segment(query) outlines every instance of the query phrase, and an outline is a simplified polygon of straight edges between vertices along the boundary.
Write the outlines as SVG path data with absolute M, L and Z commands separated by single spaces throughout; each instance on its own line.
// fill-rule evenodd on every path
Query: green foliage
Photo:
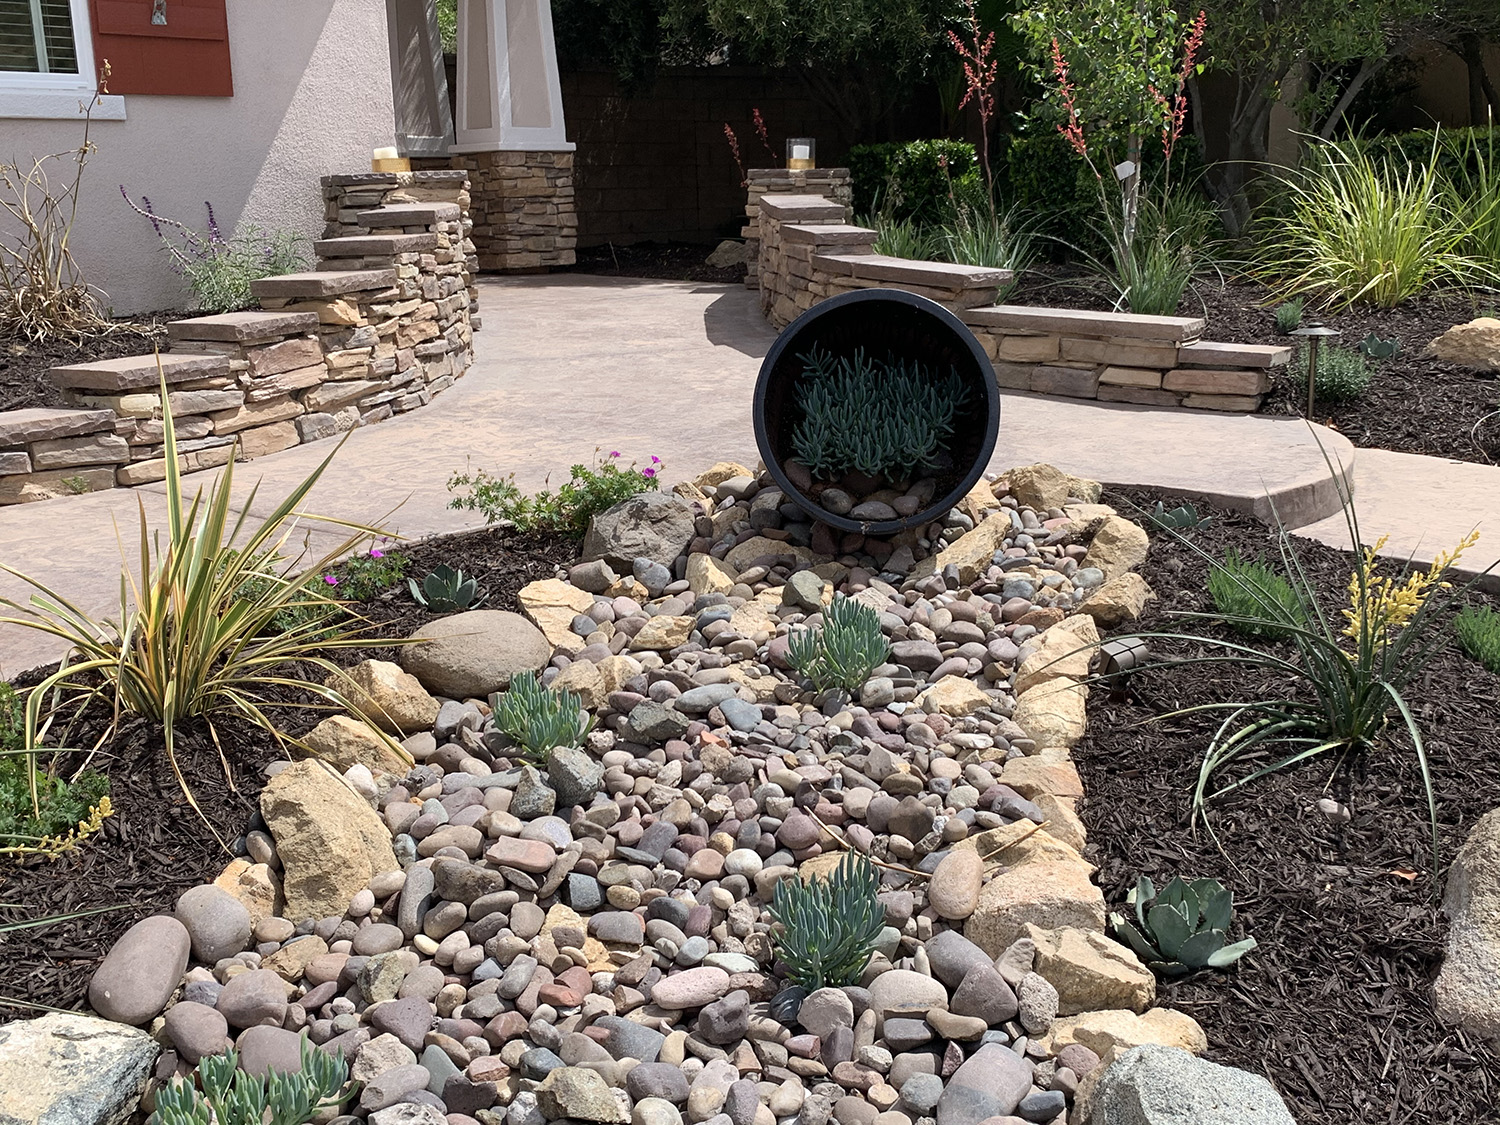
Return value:
M 798 674 L 812 681 L 819 692 L 832 688 L 853 692 L 862 686 L 875 668 L 885 662 L 889 653 L 889 646 L 881 630 L 879 615 L 873 608 L 840 594 L 824 609 L 822 629 L 805 628 L 794 632 L 789 636 L 788 662 Z
M 554 492 L 546 488 L 532 496 L 526 496 L 515 483 L 514 473 L 502 478 L 482 470 L 455 473 L 448 482 L 449 491 L 466 490 L 449 502 L 449 508 L 480 511 L 489 525 L 506 520 L 522 532 L 561 532 L 582 538 L 593 516 L 637 494 L 657 490 L 661 461 L 653 455 L 650 466 L 641 470 L 620 464 L 618 451 L 601 460 L 596 448 L 594 466 L 572 465 L 569 481 Z
M 457 47 L 457 0 L 436 0 L 436 13 L 442 48 L 445 54 L 455 54 Z
M 555 747 L 579 747 L 593 725 L 593 719 L 584 712 L 580 697 L 571 691 L 543 687 L 534 673 L 524 672 L 513 676 L 506 692 L 493 694 L 490 698 L 495 726 L 530 756 L 545 763 Z
M 181 271 L 193 292 L 197 309 L 211 313 L 229 312 L 256 306 L 257 300 L 251 290 L 251 283 L 261 278 L 300 271 L 308 268 L 304 237 L 293 230 L 264 231 L 251 224 L 241 234 L 213 243 L 211 251 L 200 258 L 182 263 Z
M 923 227 L 914 220 L 873 216 L 861 220 L 861 225 L 877 231 L 877 237 L 872 247 L 875 253 L 912 260 L 931 260 L 937 257 L 940 250 L 940 236 L 930 228 Z
M 472 577 L 466 577 L 461 569 L 456 570 L 444 564 L 440 564 L 425 577 L 419 587 L 415 579 L 408 579 L 409 589 L 414 599 L 421 605 L 435 613 L 451 613 L 470 609 L 484 601 L 484 595 L 478 590 L 477 581 Z
M 1279 184 L 1289 203 L 1287 216 L 1267 228 L 1262 273 L 1286 294 L 1304 294 L 1324 307 L 1345 308 L 1357 302 L 1387 308 L 1433 290 L 1481 288 L 1500 281 L 1500 260 L 1476 257 L 1473 250 L 1487 216 L 1492 216 L 1500 231 L 1500 192 L 1492 188 L 1490 203 L 1455 205 L 1455 188 L 1439 167 L 1439 147 L 1436 136 L 1424 162 L 1396 165 L 1374 159 L 1367 150 L 1353 143 L 1325 143 L 1314 146 L 1301 171 L 1282 173 Z
M 853 211 L 857 214 L 872 214 L 879 208 L 885 199 L 895 157 L 903 147 L 902 142 L 881 142 L 877 143 L 855 145 L 850 148 L 846 163 L 850 170 Z
M 7 683 L 0 682 L 0 855 L 11 849 L 27 849 L 39 844 L 43 839 L 63 837 L 90 816 L 90 810 L 108 793 L 108 778 L 96 772 L 85 771 L 69 779 L 36 769 L 32 756 L 25 754 L 24 706 L 15 690 Z M 34 811 L 31 796 L 34 787 L 40 811 Z
M 1454 625 L 1462 650 L 1492 672 L 1500 674 L 1500 612 L 1490 608 L 1465 607 L 1455 618 Z
M 325 585 L 336 587 L 340 598 L 351 601 L 367 601 L 400 584 L 405 577 L 407 562 L 403 555 L 389 554 L 376 547 L 367 552 L 354 555 L 343 561 L 333 573 L 324 576 Z
M 953 196 L 966 181 L 978 185 L 981 181 L 974 146 L 968 142 L 942 139 L 908 142 L 891 158 L 890 175 L 882 201 L 882 211 L 899 219 L 911 219 L 922 225 L 940 225 L 953 221 L 955 214 Z
M 1278 305 L 1275 311 L 1275 322 L 1277 331 L 1283 335 L 1289 334 L 1300 326 L 1302 320 L 1305 302 L 1303 297 L 1295 297 Z
M 1180 187 L 1169 190 L 1164 186 L 1161 192 L 1143 193 L 1139 199 L 1134 237 L 1127 240 L 1118 202 L 1111 199 L 1105 203 L 1111 220 L 1098 232 L 1109 248 L 1105 256 L 1085 255 L 1116 290 L 1119 303 L 1135 314 L 1164 316 L 1175 314 L 1183 296 L 1195 276 L 1213 263 L 1213 242 L 1218 223 L 1214 210 L 1199 193 Z
M 1360 350 L 1326 342 L 1320 347 L 1315 385 L 1315 401 L 1348 402 L 1359 398 L 1368 387 L 1373 376 L 1364 354 Z M 1297 368 L 1299 380 L 1305 392 L 1310 360 L 1310 348 L 1304 339 L 1299 342 Z
M 1376 359 L 1385 359 L 1392 358 L 1400 354 L 1401 349 L 1399 338 L 1382 339 L 1376 333 L 1372 332 L 1357 345 L 1357 351 L 1364 356 Z
M 1249 561 L 1231 549 L 1223 562 L 1210 566 L 1207 587 L 1217 611 L 1236 632 L 1252 637 L 1278 638 L 1287 636 L 1287 630 L 1277 621 L 1303 623 L 1305 618 L 1295 592 L 1287 580 L 1265 565 L 1262 560 Z M 1266 612 L 1266 605 L 1277 607 L 1273 615 Z
M 1166 509 L 1164 503 L 1158 500 L 1148 516 L 1157 526 L 1185 532 L 1204 528 L 1212 522 L 1212 517 L 1200 517 L 1194 505 L 1186 502 L 1170 510 Z
M 790 980 L 809 991 L 824 987 L 842 987 L 857 984 L 884 926 L 884 909 L 879 900 L 880 876 L 871 862 L 862 855 L 847 851 L 826 879 L 787 878 L 777 882 L 770 911 L 782 930 L 776 938 L 776 952 L 787 967 Z
M 238 1054 L 233 1050 L 201 1059 L 192 1078 L 174 1079 L 155 1093 L 155 1109 L 147 1125 L 306 1125 L 320 1112 L 340 1107 L 357 1092 L 357 1084 L 348 1081 L 348 1065 L 341 1056 L 314 1046 L 303 1035 L 301 1045 L 302 1068 L 289 1074 L 276 1071 L 259 1078 L 237 1068 Z
M 896 481 L 937 463 L 944 454 L 967 393 L 955 369 L 942 376 L 913 361 L 871 361 L 860 348 L 851 356 L 835 357 L 819 348 L 799 357 L 806 365 L 797 389 L 797 403 L 802 415 L 793 430 L 792 445 L 796 456 L 819 479 L 830 480 L 850 469 Z
M 1253 936 L 1226 945 L 1232 914 L 1232 893 L 1215 879 L 1196 879 L 1186 882 L 1176 876 L 1158 894 L 1152 881 L 1143 875 L 1127 898 L 1127 904 L 1134 906 L 1134 924 L 1121 913 L 1110 913 L 1111 928 L 1160 976 L 1179 977 L 1204 968 L 1227 969 L 1258 945 Z
M 1011 270 L 1017 278 L 1035 262 L 1038 236 L 1034 223 L 1015 208 L 994 214 L 984 210 L 961 206 L 953 223 L 942 231 L 946 259 L 956 263 Z M 997 294 L 997 302 L 1014 288 L 1016 281 Z

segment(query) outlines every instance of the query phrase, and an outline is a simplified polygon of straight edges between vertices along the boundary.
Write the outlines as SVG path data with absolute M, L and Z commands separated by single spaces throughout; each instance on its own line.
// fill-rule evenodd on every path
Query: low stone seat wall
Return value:
M 116 415 L 109 409 L 55 409 L 33 408 L 0 412 L 0 504 L 22 503 L 113 487 L 117 467 L 129 460 L 129 446 L 116 432 Z
M 847 209 L 840 201 L 801 191 L 755 196 L 746 209 L 757 230 L 755 276 L 765 316 L 779 329 L 822 300 L 858 288 L 893 288 L 927 297 L 955 312 L 971 328 L 992 362 L 998 386 L 1010 390 L 1139 405 L 1252 412 L 1272 386 L 1271 370 L 1291 361 L 1291 347 L 1203 341 L 1204 319 L 996 304 L 994 296 L 1014 278 L 1009 270 L 892 257 L 873 253 L 876 231 L 849 225 Z
M 820 168 L 801 170 L 791 170 L 783 168 L 749 169 L 746 174 L 748 201 L 746 207 L 747 222 L 741 232 L 746 242 L 747 275 L 744 284 L 749 288 L 758 288 L 760 228 L 758 223 L 761 202 L 768 196 L 774 198 L 789 195 L 811 195 L 831 201 L 847 210 L 852 203 L 852 177 L 848 168 Z

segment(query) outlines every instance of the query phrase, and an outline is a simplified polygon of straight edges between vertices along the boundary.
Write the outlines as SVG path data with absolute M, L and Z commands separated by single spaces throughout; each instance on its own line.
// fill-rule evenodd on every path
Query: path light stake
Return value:
M 1315 401 L 1315 386 L 1321 342 L 1324 338 L 1341 336 L 1341 331 L 1324 326 L 1320 321 L 1309 321 L 1303 327 L 1293 330 L 1289 335 L 1307 338 L 1309 342 L 1308 377 L 1306 417 L 1309 421 L 1313 420 Z
M 1149 657 L 1149 649 L 1145 640 L 1137 637 L 1126 637 L 1106 641 L 1099 646 L 1100 676 L 1109 680 L 1112 699 L 1120 700 L 1125 697 L 1128 680 L 1131 674 L 1145 666 Z

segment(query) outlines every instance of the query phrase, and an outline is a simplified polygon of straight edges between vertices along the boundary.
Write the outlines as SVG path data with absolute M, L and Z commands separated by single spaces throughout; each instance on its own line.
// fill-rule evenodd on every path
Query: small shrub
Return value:
M 1203 968 L 1228 969 L 1258 944 L 1253 937 L 1225 944 L 1232 916 L 1232 893 L 1215 879 L 1196 879 L 1186 882 L 1176 876 L 1158 894 L 1152 881 L 1143 875 L 1126 900 L 1134 908 L 1135 924 L 1119 913 L 1110 914 L 1111 929 L 1126 941 L 1154 972 L 1166 977 L 1183 976 Z
M 596 449 L 594 466 L 574 465 L 570 471 L 570 480 L 554 493 L 546 488 L 528 498 L 515 483 L 513 473 L 501 479 L 482 469 L 453 474 L 448 483 L 449 491 L 466 490 L 448 503 L 451 509 L 480 511 L 488 524 L 507 521 L 523 532 L 561 532 L 582 538 L 593 516 L 639 493 L 658 489 L 662 460 L 652 455 L 648 467 L 637 470 L 634 463 L 622 467 L 617 450 L 601 460 Z
M 1302 320 L 1305 302 L 1304 298 L 1296 297 L 1279 304 L 1275 311 L 1275 318 L 1276 330 L 1283 335 L 1289 334 L 1299 327 Z
M 25 753 L 24 707 L 15 689 L 0 681 L 0 855 L 42 852 L 52 854 L 67 850 L 98 827 L 98 822 L 110 814 L 107 778 L 95 771 L 83 771 L 69 780 L 35 769 L 32 756 Z
M 953 196 L 958 184 L 966 180 L 980 181 L 980 173 L 974 146 L 967 142 L 943 139 L 908 142 L 892 157 L 889 179 L 881 210 L 895 218 L 913 220 L 924 227 L 941 225 L 953 220 Z
M 524 750 L 526 755 L 545 763 L 555 747 L 579 747 L 592 726 L 593 720 L 583 711 L 580 696 L 570 691 L 543 687 L 534 673 L 524 672 L 513 677 L 506 691 L 490 696 L 495 726 Z
M 366 553 L 355 555 L 345 560 L 323 578 L 325 585 L 336 588 L 340 599 L 351 601 L 367 601 L 400 584 L 405 577 L 407 562 L 404 556 L 386 553 L 377 547 L 373 547 Z
M 1500 612 L 1487 608 L 1466 607 L 1456 616 L 1454 624 L 1460 645 L 1464 652 L 1480 663 L 1491 672 L 1500 673 Z
M 846 163 L 850 170 L 853 211 L 857 214 L 867 214 L 875 211 L 885 197 L 891 173 L 892 161 L 904 145 L 900 142 L 883 142 L 851 146 Z
M 1367 390 L 1373 376 L 1365 356 L 1356 349 L 1326 342 L 1319 352 L 1315 392 L 1316 401 L 1347 402 L 1357 399 Z M 1308 346 L 1305 340 L 1299 344 L 1298 361 L 1299 380 L 1305 392 L 1310 359 Z
M 479 590 L 475 579 L 441 563 L 418 584 L 414 578 L 407 580 L 411 594 L 418 603 L 433 613 L 449 613 L 467 610 L 482 602 L 485 595 Z
M 782 930 L 776 939 L 777 954 L 787 967 L 789 979 L 810 992 L 823 987 L 844 987 L 857 984 L 884 926 L 884 909 L 878 898 L 881 878 L 871 862 L 863 856 L 847 851 L 827 878 L 805 881 L 794 876 L 777 882 L 770 913 Z
M 1253 562 L 1242 558 L 1230 549 L 1223 563 L 1210 566 L 1207 586 L 1216 609 L 1233 630 L 1254 637 L 1278 638 L 1286 635 L 1286 624 L 1300 625 L 1304 618 L 1303 610 L 1290 583 L 1259 560 Z
M 192 1076 L 174 1079 L 156 1092 L 154 1111 L 147 1125 L 305 1125 L 316 1116 L 341 1107 L 357 1090 L 348 1080 L 348 1063 L 339 1055 L 314 1046 L 303 1036 L 301 1044 L 302 1069 L 288 1073 L 274 1071 L 258 1078 L 238 1068 L 238 1053 L 233 1050 L 202 1058 Z
M 852 693 L 862 686 L 876 667 L 885 662 L 890 648 L 881 630 L 879 615 L 874 609 L 858 601 L 838 595 L 823 611 L 823 627 L 817 631 L 807 628 L 794 632 L 789 638 L 788 661 L 798 674 L 812 681 L 819 692 L 835 687 Z
M 851 356 L 836 357 L 817 348 L 799 357 L 806 366 L 796 394 L 802 416 L 793 430 L 792 445 L 797 458 L 819 479 L 832 480 L 845 471 L 854 470 L 896 481 L 911 473 L 934 466 L 945 453 L 958 412 L 967 397 L 961 379 L 953 368 L 944 376 L 913 362 L 873 361 L 860 349 Z
M 935 231 L 919 225 L 915 220 L 873 216 L 863 220 L 861 224 L 876 231 L 877 235 L 872 248 L 875 253 L 911 260 L 932 260 L 939 255 L 941 238 Z

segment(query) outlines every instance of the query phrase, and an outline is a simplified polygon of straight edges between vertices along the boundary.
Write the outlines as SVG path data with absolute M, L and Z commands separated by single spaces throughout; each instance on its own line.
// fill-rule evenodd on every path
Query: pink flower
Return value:
M 619 458 L 621 455 L 619 451 L 612 451 L 608 454 L 610 458 Z
M 659 457 L 652 455 L 650 460 L 653 465 L 657 465 L 661 464 L 661 460 Z
M 379 559 L 384 557 L 384 553 L 377 549 L 373 549 L 368 553 L 371 558 Z
M 339 583 L 339 579 L 334 574 L 327 574 L 323 576 L 323 581 L 330 586 L 337 586 Z
M 655 477 L 657 473 L 656 469 L 652 467 L 647 468 L 642 470 L 643 477 L 650 479 Z

